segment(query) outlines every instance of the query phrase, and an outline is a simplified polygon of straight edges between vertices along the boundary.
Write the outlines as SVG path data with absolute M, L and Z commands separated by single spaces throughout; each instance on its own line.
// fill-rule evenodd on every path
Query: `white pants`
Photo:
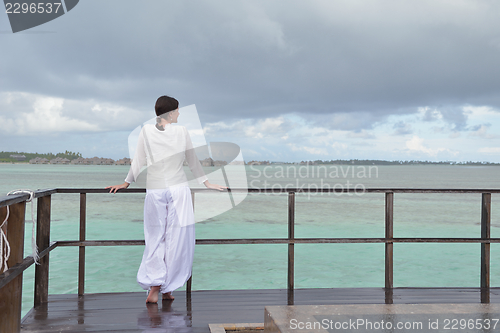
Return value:
M 144 207 L 144 226 L 145 248 L 142 260 L 137 276 L 137 281 L 143 289 L 148 290 L 153 286 L 161 286 L 160 293 L 167 293 L 182 287 L 191 275 L 195 243 L 194 216 L 190 188 L 186 186 L 178 186 L 165 189 L 147 189 Z

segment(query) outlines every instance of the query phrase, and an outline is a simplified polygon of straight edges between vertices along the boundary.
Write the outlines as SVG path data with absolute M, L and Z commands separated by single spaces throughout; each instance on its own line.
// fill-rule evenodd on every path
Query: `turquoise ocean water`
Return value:
M 248 167 L 240 176 L 246 175 L 249 187 L 329 187 L 388 188 L 500 188 L 500 167 L 436 165 L 404 166 L 320 166 L 274 165 Z M 196 247 L 193 269 L 193 290 L 211 289 L 286 288 L 287 245 L 200 245 Z M 296 245 L 295 284 L 297 288 L 352 287 L 384 287 L 384 244 L 304 244 Z M 384 237 L 384 194 L 345 195 L 296 195 L 296 237 Z M 481 196 L 474 194 L 394 194 L 394 237 L 480 237 L 480 212 Z M 480 244 L 394 244 L 394 286 L 399 287 L 479 287 Z M 287 195 L 250 194 L 237 206 L 217 216 L 206 218 L 223 205 L 221 197 L 213 193 L 196 194 L 195 211 L 198 222 L 196 228 L 197 238 L 270 238 L 287 236 Z M 0 164 L 0 196 L 14 189 L 75 188 L 98 188 L 121 183 L 129 169 L 125 166 L 91 166 Z M 87 199 L 87 239 L 143 239 L 142 211 L 144 194 L 88 194 Z M 90 247 L 86 249 L 86 293 L 142 291 L 134 279 L 144 250 L 142 246 Z M 60 247 L 50 253 L 50 294 L 77 293 L 78 248 Z M 55 194 L 52 198 L 52 219 L 51 240 L 77 240 L 79 227 L 79 194 Z M 34 266 L 24 273 L 23 315 L 33 306 Z M 500 246 L 492 244 L 491 258 L 492 262 L 491 286 L 500 286 Z M 500 237 L 500 197 L 492 195 L 492 237 Z M 31 203 L 26 208 L 26 255 L 30 255 L 31 221 Z M 212 168 L 204 168 L 212 182 L 223 182 L 210 176 Z

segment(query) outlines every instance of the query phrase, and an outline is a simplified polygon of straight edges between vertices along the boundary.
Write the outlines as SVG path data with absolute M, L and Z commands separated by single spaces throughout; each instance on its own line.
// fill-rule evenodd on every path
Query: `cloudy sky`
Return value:
M 150 0 L 83 0 L 70 12 L 53 21 L 27 31 L 13 34 L 6 14 L 0 14 L 0 151 L 57 152 L 68 150 L 81 152 L 84 157 L 103 156 L 117 159 L 128 155 L 127 137 L 136 126 L 154 116 L 154 102 L 159 95 L 168 94 L 179 99 L 182 106 L 196 104 L 207 142 L 225 141 L 239 144 L 245 160 L 299 161 L 304 160 L 356 159 L 485 161 L 500 162 L 500 2 L 491 0 L 347 0 L 343 1 L 323 0 L 206 0 L 184 1 Z

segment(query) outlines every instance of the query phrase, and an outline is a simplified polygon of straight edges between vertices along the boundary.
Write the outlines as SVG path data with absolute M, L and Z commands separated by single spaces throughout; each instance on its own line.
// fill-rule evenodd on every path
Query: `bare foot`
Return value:
M 169 292 L 167 293 L 162 295 L 162 299 L 165 300 L 174 300 L 175 298 L 176 297 L 172 296 L 171 292 Z
M 146 300 L 146 303 L 157 303 L 158 301 L 158 295 L 160 288 L 160 286 L 153 286 L 150 291 Z

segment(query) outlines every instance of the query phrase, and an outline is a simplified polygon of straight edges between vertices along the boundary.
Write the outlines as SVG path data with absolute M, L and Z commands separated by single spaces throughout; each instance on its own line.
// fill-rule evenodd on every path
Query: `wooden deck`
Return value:
M 175 293 L 176 301 L 145 306 L 146 293 L 121 293 L 89 294 L 79 297 L 75 295 L 50 295 L 48 303 L 30 311 L 22 321 L 22 332 L 181 332 L 210 332 L 207 324 L 224 323 L 262 323 L 264 319 L 264 305 L 287 305 L 287 289 L 282 290 L 249 290 L 193 291 L 189 300 L 184 292 Z M 340 289 L 295 289 L 294 305 L 364 304 L 386 304 L 386 292 L 384 288 L 344 288 Z M 394 304 L 458 303 L 478 303 L 487 295 L 478 288 L 393 288 L 392 299 Z M 490 303 L 500 303 L 500 288 L 491 288 L 488 295 Z

